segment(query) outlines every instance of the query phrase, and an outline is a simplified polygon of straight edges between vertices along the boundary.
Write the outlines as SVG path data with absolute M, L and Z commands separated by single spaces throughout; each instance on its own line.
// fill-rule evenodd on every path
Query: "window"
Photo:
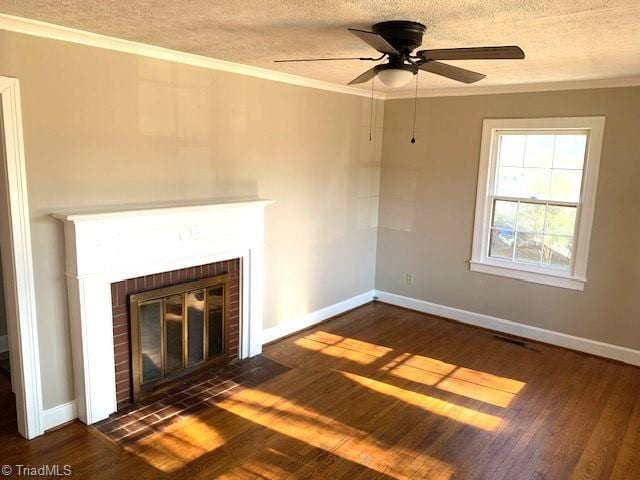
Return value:
M 484 121 L 478 187 L 471 270 L 505 276 L 543 284 L 582 290 L 586 281 L 586 270 L 604 122 L 604 117 L 576 117 L 572 118 L 511 119 L 492 119 Z

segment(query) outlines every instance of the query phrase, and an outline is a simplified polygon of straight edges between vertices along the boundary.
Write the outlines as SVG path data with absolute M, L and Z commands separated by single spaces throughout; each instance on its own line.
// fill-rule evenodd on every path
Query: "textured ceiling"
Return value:
M 404 0 L 392 1 L 370 0 L 226 0 L 134 0 L 0 0 L 0 12 L 153 45 L 271 69 L 344 85 L 372 65 L 368 62 L 353 61 L 286 64 L 273 64 L 274 59 L 325 56 L 368 56 L 376 52 L 346 31 L 347 27 L 367 28 L 375 22 L 394 19 L 418 20 L 428 26 L 422 48 L 435 48 L 518 44 L 525 50 L 527 57 L 525 61 L 472 61 L 451 63 L 484 73 L 488 76 L 476 85 L 504 85 L 575 80 L 605 79 L 640 76 L 640 0 Z M 457 82 L 421 72 L 420 88 L 465 87 Z

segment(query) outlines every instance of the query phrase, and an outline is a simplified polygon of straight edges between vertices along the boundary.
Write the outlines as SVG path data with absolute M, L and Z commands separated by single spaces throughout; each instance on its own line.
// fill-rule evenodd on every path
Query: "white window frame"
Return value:
M 587 266 L 596 195 L 598 175 L 605 121 L 605 117 L 565 117 L 510 119 L 484 119 L 483 126 L 472 252 L 470 263 L 470 271 L 498 275 L 541 284 L 583 291 L 587 278 Z M 574 237 L 574 256 L 569 271 L 561 271 L 556 268 L 518 263 L 489 256 L 489 241 L 492 206 L 490 199 L 495 177 L 497 143 L 500 131 L 540 132 L 544 130 L 553 132 L 575 130 L 588 131 L 581 195 L 576 216 L 576 227 Z

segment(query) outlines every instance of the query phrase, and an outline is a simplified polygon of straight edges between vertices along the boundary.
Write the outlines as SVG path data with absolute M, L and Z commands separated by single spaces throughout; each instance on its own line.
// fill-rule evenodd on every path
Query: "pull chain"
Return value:
M 371 95 L 370 116 L 370 123 L 369 140 L 371 143 L 372 139 L 372 129 L 373 121 L 374 99 L 374 89 L 375 75 L 372 79 L 371 86 Z
M 417 109 L 418 84 L 418 73 L 416 73 L 415 78 L 416 76 L 415 85 L 414 105 L 413 114 L 413 123 L 412 134 L 411 143 L 414 144 L 416 143 L 415 136 L 416 117 Z

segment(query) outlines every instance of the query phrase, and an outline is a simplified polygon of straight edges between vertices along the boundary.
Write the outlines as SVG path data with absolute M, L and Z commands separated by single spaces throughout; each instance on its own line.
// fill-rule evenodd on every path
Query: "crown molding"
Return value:
M 418 97 L 437 97 L 483 95 L 516 93 L 539 92 L 569 90 L 577 90 L 603 88 L 614 88 L 640 86 L 640 76 L 618 78 L 570 81 L 533 83 L 509 85 L 492 85 L 484 86 L 480 85 L 456 87 L 452 88 L 444 88 L 422 89 L 418 91 Z M 385 100 L 414 98 L 415 93 L 412 91 L 386 91 Z
M 4 30 L 46 38 L 137 55 L 216 70 L 239 74 L 288 84 L 365 97 L 371 97 L 372 91 L 299 76 L 268 69 L 241 64 L 141 43 L 98 34 L 25 18 L 0 13 L 0 30 Z M 381 92 L 374 92 L 374 98 L 383 99 L 387 96 Z

